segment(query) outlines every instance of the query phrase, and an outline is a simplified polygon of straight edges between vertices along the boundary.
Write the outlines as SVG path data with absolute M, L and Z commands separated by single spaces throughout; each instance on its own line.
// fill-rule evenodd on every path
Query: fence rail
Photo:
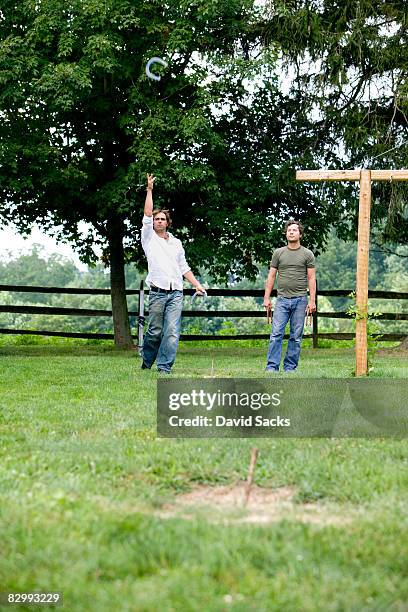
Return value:
M 39 306 L 24 306 L 0 305 L 0 313 L 36 314 L 83 316 L 87 317 L 96 316 L 112 316 L 112 310 L 88 309 L 47 307 Z M 215 318 L 265 318 L 265 311 L 242 310 L 232 310 L 224 311 L 208 310 L 204 311 L 196 310 L 182 310 L 182 317 Z M 375 319 L 396 320 L 408 320 L 408 313 L 382 313 L 377 315 Z M 318 312 L 318 316 L 324 318 L 335 318 L 350 319 L 350 315 L 345 312 Z M 138 316 L 140 312 L 134 311 L 128 311 L 129 316 Z
M 7 305 L 0 305 L 0 313 L 38 314 L 95 317 L 112 317 L 112 310 L 39 306 Z M 85 295 L 110 295 L 110 289 L 45 287 L 37 286 L 0 285 L 0 291 L 23 293 L 68 294 Z M 112 340 L 115 336 L 110 333 L 96 333 L 0 328 L 0 334 L 39 335 L 75 338 Z M 183 310 L 182 317 L 229 318 L 265 318 L 265 312 L 261 310 Z M 328 339 L 349 340 L 355 336 L 351 333 L 318 333 L 318 318 L 350 319 L 350 315 L 345 312 L 323 312 L 317 311 L 313 316 L 312 334 L 304 334 L 304 338 L 313 338 L 313 346 L 318 346 L 318 339 Z M 269 338 L 269 334 L 248 334 L 226 335 L 194 334 L 182 334 L 181 339 L 186 341 L 201 340 L 228 340 L 265 339 Z M 138 317 L 138 343 L 140 347 L 143 334 L 143 329 L 146 313 L 144 309 L 144 296 L 150 292 L 143 289 L 143 281 L 139 289 L 131 289 L 126 291 L 126 295 L 137 295 L 139 299 L 138 311 L 130 311 L 129 316 Z M 208 296 L 227 297 L 263 297 L 264 293 L 263 289 L 208 289 Z M 375 299 L 408 300 L 408 293 L 385 291 L 369 290 L 369 299 Z M 351 290 L 319 290 L 316 296 L 339 297 L 350 297 Z M 383 320 L 408 320 L 408 313 L 382 313 L 375 318 Z M 403 339 L 408 333 L 381 334 L 381 340 L 392 341 Z M 183 292 L 187 295 L 193 295 L 194 290 L 188 289 Z M 276 289 L 271 295 L 276 297 Z
M 16 285 L 4 285 L 0 284 L 0 291 L 32 293 L 78 294 L 101 295 L 110 295 L 112 291 L 108 288 L 75 288 L 69 287 L 65 288 L 55 287 L 28 286 Z M 263 297 L 264 293 L 264 289 L 207 289 L 208 296 L 229 297 Z M 401 300 L 408 299 L 408 293 L 388 291 L 369 290 L 369 298 L 376 298 L 397 299 Z M 349 297 L 353 290 L 348 289 L 336 290 L 318 290 L 319 296 L 340 297 Z M 142 289 L 130 289 L 126 290 L 126 295 L 138 295 Z M 184 289 L 184 295 L 192 295 L 196 292 L 192 289 Z M 148 289 L 143 292 L 148 295 L 149 291 Z M 271 294 L 276 296 L 276 290 Z

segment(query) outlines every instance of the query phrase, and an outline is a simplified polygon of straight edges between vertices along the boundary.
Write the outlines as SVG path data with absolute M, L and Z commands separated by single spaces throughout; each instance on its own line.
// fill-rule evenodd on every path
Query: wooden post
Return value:
M 368 276 L 369 254 L 370 219 L 371 197 L 371 174 L 370 170 L 361 170 L 359 206 L 358 231 L 357 260 L 356 289 L 356 305 L 357 309 L 356 318 L 356 376 L 362 376 L 367 375 L 368 371 L 367 352 L 367 322 L 368 300 Z
M 368 370 L 367 357 L 367 320 L 368 284 L 368 270 L 369 248 L 371 192 L 371 180 L 390 181 L 408 181 L 408 170 L 404 169 L 396 170 L 297 170 L 296 179 L 302 181 L 360 181 L 359 222 L 358 228 L 356 298 L 358 313 L 361 318 L 356 320 L 356 376 L 366 375 Z

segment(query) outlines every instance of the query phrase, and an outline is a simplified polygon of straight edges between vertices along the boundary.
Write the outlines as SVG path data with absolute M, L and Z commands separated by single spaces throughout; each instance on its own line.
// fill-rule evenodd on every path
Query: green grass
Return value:
M 407 564 L 406 559 L 408 484 L 407 441 L 350 439 L 298 440 L 256 439 L 260 453 L 254 478 L 260 487 L 295 486 L 297 505 L 313 502 L 330 505 L 346 516 L 353 513 L 353 521 L 335 526 L 305 524 L 288 519 L 264 526 L 213 523 L 201 512 L 194 521 L 177 518 L 160 519 L 154 512 L 198 484 L 228 484 L 245 478 L 253 439 L 185 440 L 156 439 L 156 372 L 141 371 L 135 355 L 113 350 L 110 344 L 73 346 L 70 342 L 47 345 L 0 345 L 0 429 L 2 442 L 0 468 L 1 520 L 0 591 L 62 591 L 65 609 L 72 611 L 95 610 L 207 610 L 406 611 L 408 604 Z M 179 350 L 174 376 L 263 376 L 266 345 L 251 349 L 233 342 L 227 347 L 196 347 L 185 343 Z M 352 348 L 303 350 L 297 377 L 350 377 L 355 362 Z M 407 359 L 398 354 L 375 357 L 373 377 L 407 377 Z

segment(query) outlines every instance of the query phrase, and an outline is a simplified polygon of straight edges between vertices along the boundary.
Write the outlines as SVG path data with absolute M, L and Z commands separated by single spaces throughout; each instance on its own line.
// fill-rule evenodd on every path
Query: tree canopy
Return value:
M 408 54 L 408 15 L 406 0 L 277 0 L 268 4 L 268 19 L 264 27 L 265 41 L 274 48 L 278 45 L 286 63 L 294 72 L 292 87 L 293 96 L 301 90 L 304 109 L 315 117 L 314 125 L 316 142 L 323 145 L 322 165 L 333 167 L 405 168 L 408 164 L 407 134 L 408 130 L 408 83 L 407 76 Z M 387 242 L 406 243 L 408 238 L 408 187 L 404 184 L 374 184 L 372 217 L 375 240 L 382 244 Z M 348 238 L 354 238 L 356 225 L 355 191 L 352 186 L 328 186 L 325 197 L 343 204 L 342 222 L 337 224 L 338 234 Z M 333 152 L 333 142 L 337 144 Z
M 93 260 L 92 246 L 97 242 L 109 246 L 109 234 L 122 232 L 127 248 L 125 256 L 143 262 L 138 236 L 146 170 L 157 174 L 156 201 L 174 209 L 178 232 L 186 238 L 192 263 L 206 265 L 223 276 L 232 268 L 238 273 L 254 274 L 254 260 L 268 260 L 272 245 L 279 240 L 276 229 L 288 214 L 309 218 L 311 227 L 323 214 L 314 215 L 319 203 L 294 183 L 293 168 L 295 162 L 311 163 L 312 124 L 295 99 L 286 97 L 279 91 L 276 70 L 276 52 L 263 50 L 256 26 L 261 15 L 252 1 L 150 3 L 121 1 L 85 0 L 24 0 L 19 3 L 5 1 L 1 11 L 0 28 L 1 39 L 0 62 L 2 126 L 0 144 L 0 183 L 3 219 L 14 219 L 22 231 L 38 220 L 46 229 L 60 225 L 60 235 L 76 243 L 85 260 Z M 167 71 L 160 68 L 161 82 L 149 81 L 145 74 L 146 61 L 153 55 L 163 57 L 169 64 Z M 78 231 L 78 222 L 86 221 L 94 228 L 84 239 Z M 319 231 L 309 233 L 310 247 L 319 244 Z

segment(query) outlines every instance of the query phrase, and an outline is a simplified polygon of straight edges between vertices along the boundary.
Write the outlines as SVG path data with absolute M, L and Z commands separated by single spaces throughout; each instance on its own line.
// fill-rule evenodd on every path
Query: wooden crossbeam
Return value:
M 372 180 L 387 181 L 408 181 L 408 170 L 404 169 L 396 170 L 380 170 L 357 169 L 353 170 L 296 170 L 296 180 L 316 182 L 323 181 L 359 181 L 360 187 L 358 233 L 357 256 L 356 291 L 356 304 L 357 308 L 356 327 L 356 376 L 362 376 L 368 374 L 367 349 L 367 319 L 368 295 L 368 273 L 369 251 L 371 192 L 371 184 Z
M 309 182 L 324 181 L 360 181 L 360 178 L 362 170 L 298 170 L 296 173 L 296 180 Z M 371 180 L 390 181 L 394 180 L 399 181 L 408 181 L 408 170 L 371 170 Z

